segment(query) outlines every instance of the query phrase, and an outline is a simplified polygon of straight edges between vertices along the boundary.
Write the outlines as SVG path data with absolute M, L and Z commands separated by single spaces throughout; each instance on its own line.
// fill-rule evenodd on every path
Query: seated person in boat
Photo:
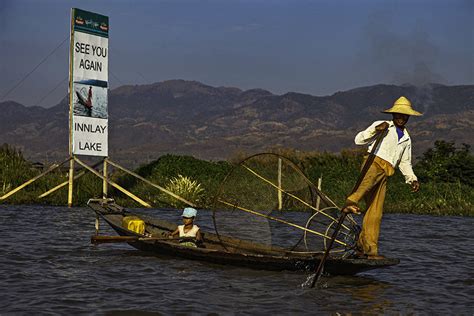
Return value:
M 192 247 L 197 247 L 197 243 L 198 244 L 202 243 L 202 237 L 200 232 L 200 228 L 196 225 L 194 225 L 194 221 L 197 214 L 197 210 L 193 208 L 188 207 L 183 210 L 182 216 L 184 225 L 179 225 L 177 229 L 168 236 L 171 238 L 178 236 L 184 239 L 179 243 L 182 245 Z

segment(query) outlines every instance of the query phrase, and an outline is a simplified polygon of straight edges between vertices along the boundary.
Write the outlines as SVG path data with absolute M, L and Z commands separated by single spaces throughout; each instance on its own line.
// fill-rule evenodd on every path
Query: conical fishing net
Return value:
M 325 195 L 316 188 L 313 184 L 293 162 L 281 155 L 270 153 L 265 153 L 252 156 L 245 159 L 235 166 L 222 182 L 215 200 L 213 215 L 216 232 L 222 244 L 228 249 L 253 250 L 258 253 L 268 252 L 277 253 L 299 252 L 304 253 L 318 253 L 324 251 L 326 244 L 330 237 L 340 214 L 339 208 Z M 334 244 L 333 252 L 345 252 L 354 247 L 357 233 L 357 226 L 352 217 L 348 216 Z

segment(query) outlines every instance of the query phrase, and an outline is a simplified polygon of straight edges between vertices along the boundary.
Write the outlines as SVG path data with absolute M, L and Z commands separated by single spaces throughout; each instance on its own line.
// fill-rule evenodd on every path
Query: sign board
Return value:
M 104 157 L 108 156 L 108 46 L 109 22 L 108 17 L 98 14 L 73 8 L 71 14 L 71 33 L 69 89 L 70 101 L 70 154 L 100 156 Z

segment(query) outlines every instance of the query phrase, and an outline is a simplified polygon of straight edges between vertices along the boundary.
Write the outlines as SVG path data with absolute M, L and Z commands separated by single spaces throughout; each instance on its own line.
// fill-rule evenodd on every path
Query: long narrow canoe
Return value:
M 209 232 L 202 232 L 203 242 L 202 247 L 189 247 L 180 244 L 178 240 L 171 240 L 167 238 L 168 234 L 176 229 L 177 225 L 160 219 L 131 213 L 113 202 L 106 200 L 91 200 L 88 204 L 90 208 L 94 210 L 97 215 L 111 226 L 118 234 L 117 238 L 101 236 L 92 239 L 93 242 L 111 242 L 122 240 L 135 248 L 161 256 L 171 256 L 194 260 L 266 270 L 292 270 L 313 271 L 323 255 L 309 252 L 294 252 L 251 242 L 223 236 L 218 236 Z M 363 271 L 395 265 L 399 263 L 399 259 L 390 259 L 374 260 L 355 258 L 339 258 L 329 257 L 325 265 L 325 272 L 334 275 L 353 275 Z M 145 221 L 145 234 L 140 234 L 122 227 L 123 217 L 134 215 Z

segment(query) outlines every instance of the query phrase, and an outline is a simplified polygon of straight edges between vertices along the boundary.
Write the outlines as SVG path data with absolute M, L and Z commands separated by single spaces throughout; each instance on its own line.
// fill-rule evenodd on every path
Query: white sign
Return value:
M 73 148 L 73 153 L 81 155 L 104 156 L 108 156 L 107 140 L 108 138 L 108 124 L 107 120 L 87 117 L 75 116 L 73 128 L 74 137 Z
M 70 142 L 72 154 L 95 156 L 108 156 L 108 33 L 109 29 L 108 22 L 109 17 L 78 9 L 72 9 L 71 40 L 71 69 L 70 78 L 71 82 L 70 89 L 70 109 L 71 113 L 70 130 L 71 135 Z
M 108 38 L 106 38 L 76 31 L 74 35 L 74 42 L 73 46 L 74 56 L 74 69 L 73 67 L 74 80 L 77 81 L 86 79 L 93 80 L 108 81 Z

